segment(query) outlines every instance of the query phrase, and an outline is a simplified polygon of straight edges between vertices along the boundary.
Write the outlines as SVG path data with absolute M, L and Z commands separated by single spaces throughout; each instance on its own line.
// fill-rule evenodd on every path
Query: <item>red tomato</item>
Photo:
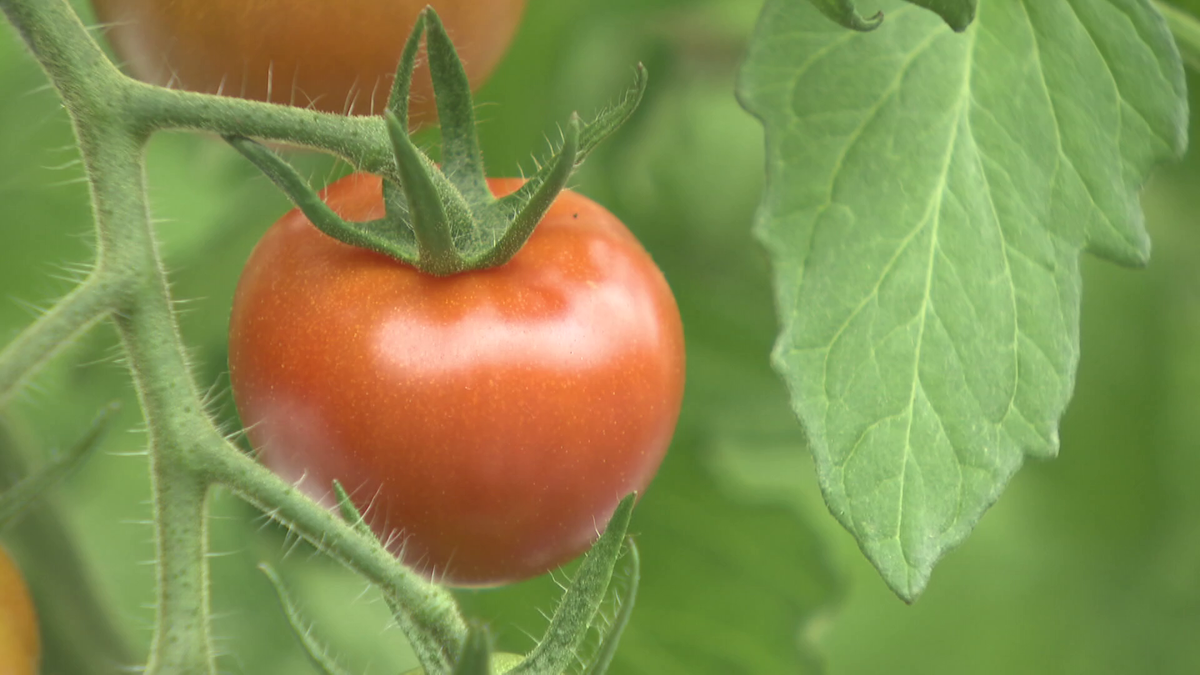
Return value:
M 132 75 L 147 82 L 190 90 L 305 106 L 336 113 L 377 114 L 388 100 L 392 80 L 406 39 L 420 11 L 429 3 L 439 13 L 464 63 L 473 86 L 480 84 L 497 64 L 516 30 L 526 0 L 178 0 L 92 0 L 98 19 L 106 24 L 108 39 Z M 436 112 L 426 66 L 421 66 L 413 83 L 411 107 L 412 120 L 432 119 Z
M 249 259 L 235 294 L 230 329 L 230 370 L 235 400 L 252 442 L 267 465 L 318 497 L 329 497 L 331 480 L 340 479 L 375 528 L 411 566 L 454 585 L 489 585 L 529 578 L 571 560 L 593 542 L 623 495 L 646 488 L 667 450 L 679 413 L 684 383 L 684 341 L 678 309 L 662 274 L 630 232 L 604 208 L 575 193 L 564 190 L 518 255 L 502 267 L 438 278 L 387 257 L 349 246 L 321 233 L 297 210 L 286 215 L 264 235 Z M 358 173 L 330 185 L 323 197 L 345 219 L 363 221 L 383 216 L 380 178 Z M 519 179 L 490 180 L 497 194 L 517 189 Z
M 40 643 L 34 606 L 20 572 L 6 551 L 0 547 L 0 673 L 7 675 L 35 675 L 38 671 L 40 652 Z

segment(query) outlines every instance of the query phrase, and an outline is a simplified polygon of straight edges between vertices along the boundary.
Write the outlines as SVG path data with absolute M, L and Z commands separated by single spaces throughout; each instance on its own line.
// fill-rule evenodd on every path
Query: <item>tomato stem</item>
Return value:
M 6 487 L 0 494 L 0 530 L 14 522 L 50 488 L 71 473 L 99 446 L 107 431 L 114 416 L 120 409 L 119 402 L 113 402 L 101 409 L 85 434 L 69 451 L 14 485 Z
M 264 573 L 274 588 L 281 608 L 295 636 L 300 643 L 309 659 L 310 664 L 319 672 L 325 675 L 348 675 L 347 671 L 340 666 L 329 654 L 327 648 L 320 644 L 313 635 L 311 628 L 307 625 L 278 572 L 265 561 L 258 564 L 258 570 Z
M 383 172 L 383 197 L 386 215 L 381 220 L 347 223 L 333 212 L 297 172 L 272 151 L 244 137 L 230 136 L 226 139 L 278 185 L 319 230 L 347 244 L 384 254 L 438 277 L 504 265 L 522 248 L 582 160 L 605 138 L 623 124 L 637 108 L 646 87 L 646 70 L 638 64 L 635 82 L 618 104 L 600 113 L 592 122 L 584 124 L 573 114 L 557 152 L 520 189 L 497 200 L 488 189 L 469 84 L 464 67 L 438 15 L 427 6 L 406 41 L 383 120 L 393 155 L 393 165 Z M 417 53 L 423 34 L 426 41 L 431 74 L 442 131 L 443 164 L 440 168 L 413 144 L 405 125 Z

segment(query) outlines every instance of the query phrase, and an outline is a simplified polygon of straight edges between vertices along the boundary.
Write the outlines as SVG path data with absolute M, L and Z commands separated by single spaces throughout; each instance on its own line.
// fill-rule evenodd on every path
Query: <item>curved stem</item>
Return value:
M 395 177 L 393 160 L 384 123 L 379 117 L 348 117 L 288 106 L 154 87 L 123 75 L 107 58 L 67 3 L 62 0 L 0 0 L 0 7 L 19 31 L 74 115 L 82 115 L 100 124 L 102 120 L 111 126 L 122 127 L 143 138 L 158 130 L 188 129 L 282 141 L 327 151 L 342 157 L 364 171 Z
M 191 468 L 196 445 L 208 436 L 218 436 L 205 415 L 198 390 L 191 377 L 171 305 L 168 286 L 146 208 L 140 141 L 127 132 L 113 130 L 94 140 L 87 120 L 79 119 L 78 124 L 84 161 L 92 178 L 101 238 L 109 243 L 108 254 L 130 271 L 136 283 L 133 294 L 114 316 L 150 436 L 150 462 L 157 559 L 157 621 L 145 674 L 175 673 L 212 675 L 215 671 L 209 631 L 206 494 L 208 485 Z
M 216 671 L 209 637 L 208 570 L 205 554 L 207 519 L 205 511 L 207 484 L 188 467 L 191 443 L 215 433 L 200 404 L 200 396 L 191 378 L 170 303 L 167 282 L 153 234 L 146 197 L 143 161 L 146 132 L 133 125 L 124 104 L 128 81 L 106 59 L 66 2 L 59 0 L 0 0 L 0 7 L 14 23 L 60 93 L 70 113 L 91 190 L 98 245 L 97 278 L 114 269 L 124 282 L 84 292 L 77 304 L 83 305 L 82 320 L 49 319 L 54 331 L 40 329 L 27 334 L 41 336 L 80 327 L 101 314 L 102 297 L 114 303 L 116 322 L 149 430 L 157 555 L 157 619 L 146 673 L 212 674 Z M 53 311 L 48 317 L 76 316 Z
M 162 88 L 127 79 L 125 86 L 129 99 L 130 124 L 143 133 L 164 130 L 194 130 L 211 132 L 226 136 L 241 136 L 285 142 L 333 153 L 346 160 L 360 170 L 395 177 L 395 169 L 385 125 L 380 117 L 349 117 L 282 105 Z
M 155 130 L 181 128 L 288 141 L 326 150 L 403 185 L 411 204 L 420 205 L 449 190 L 448 207 L 433 219 L 443 225 L 433 248 L 447 268 L 461 265 L 445 216 L 466 219 L 470 209 L 450 184 L 433 183 L 409 176 L 429 162 L 403 137 L 393 147 L 391 131 L 402 130 L 393 116 L 390 126 L 379 118 L 348 118 L 281 106 L 161 89 L 126 78 L 110 64 L 64 0 L 0 0 L 0 10 L 15 24 L 60 93 L 71 116 L 89 182 L 96 225 L 97 261 L 93 275 L 0 354 L 0 399 L 73 336 L 107 314 L 114 319 L 149 431 L 157 564 L 157 621 L 145 674 L 211 675 L 215 670 L 209 627 L 206 502 L 211 485 L 221 483 L 295 530 L 334 557 L 380 586 L 428 672 L 447 672 L 458 662 L 469 632 L 450 593 L 406 568 L 373 535 L 341 520 L 225 441 L 204 409 L 202 397 L 189 370 L 147 204 L 144 159 L 145 143 Z
M 417 252 L 415 247 L 405 248 L 403 240 L 391 240 L 374 233 L 369 227 L 372 223 L 348 223 L 332 210 L 292 167 L 275 153 L 265 146 L 245 137 L 226 137 L 226 141 L 257 167 L 280 188 L 303 213 L 316 228 L 329 236 L 351 245 L 377 252 L 411 264 L 417 263 Z
M 55 355 L 75 337 L 85 331 L 115 308 L 115 299 L 122 293 L 121 280 L 93 272 L 87 279 L 26 328 L 10 343 L 0 351 L 0 406 L 31 375 Z
M 70 109 L 82 107 L 95 109 L 103 104 L 103 94 L 110 91 L 114 81 L 123 78 L 89 34 L 67 2 L 59 0 L 0 0 L 0 7 L 18 30 L 29 47 Z
M 311 628 L 306 623 L 279 574 L 268 564 L 260 563 L 259 568 L 267 577 L 274 588 L 282 610 L 292 628 L 294 635 L 300 643 L 309 659 L 310 665 L 321 675 L 348 675 L 348 671 L 341 667 L 329 654 L 328 649 L 319 643 L 312 634 Z
M 88 457 L 92 454 L 104 436 L 113 417 L 121 407 L 115 402 L 102 409 L 87 432 L 71 449 L 42 466 L 38 470 L 27 475 L 18 482 L 0 489 L 0 529 L 3 529 L 23 516 L 36 501 L 78 467 Z M 0 433 L 0 441 L 4 437 Z
M 467 636 L 467 627 L 449 591 L 424 579 L 403 565 L 368 532 L 361 531 L 332 512 L 316 504 L 297 489 L 246 455 L 229 446 L 207 446 L 201 459 L 205 473 L 215 482 L 222 484 L 270 516 L 292 528 L 315 546 L 379 586 L 392 605 L 400 608 L 397 620 L 427 672 L 446 672 L 454 662 Z

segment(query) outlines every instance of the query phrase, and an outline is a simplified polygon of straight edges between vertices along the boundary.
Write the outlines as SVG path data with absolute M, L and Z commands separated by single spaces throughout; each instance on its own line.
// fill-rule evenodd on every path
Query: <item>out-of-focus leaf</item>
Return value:
M 45 656 L 43 666 L 45 672 L 58 672 L 82 675 L 114 675 L 135 661 L 127 637 L 120 628 L 107 602 L 110 598 L 94 583 L 94 575 L 85 553 L 73 540 L 56 492 L 42 495 L 35 508 L 31 508 L 5 531 L 5 543 L 13 547 L 21 562 L 37 608 L 39 627 Z M 0 493 L 9 488 L 14 480 L 28 472 L 27 461 L 32 453 L 21 447 L 33 444 L 8 416 L 0 415 Z M 108 422 L 114 409 L 103 417 Z
M 965 30 L 975 18 L 978 0 L 907 0 L 907 1 L 935 12 L 954 30 L 960 32 Z
M 855 0 L 808 0 L 821 12 L 846 28 L 864 32 L 877 29 L 884 19 L 884 12 L 880 11 L 865 19 L 859 12 Z M 906 0 L 913 4 L 930 10 L 936 13 L 953 29 L 960 32 L 966 29 L 974 18 L 978 0 Z
M 776 505 L 744 503 L 721 491 L 696 458 L 707 450 L 702 444 L 689 443 L 686 435 L 634 521 L 641 545 L 643 583 L 633 616 L 626 630 L 614 666 L 614 672 L 721 674 L 732 672 L 775 673 L 818 673 L 821 663 L 802 637 L 809 623 L 824 616 L 825 608 L 838 596 L 839 580 L 824 558 L 822 541 L 791 509 Z
M 883 20 L 883 12 L 878 12 L 868 18 L 861 15 L 853 0 L 809 0 L 816 8 L 831 19 L 837 22 L 845 28 L 860 31 L 869 31 L 878 27 Z
M 885 27 L 865 35 L 823 26 L 807 4 L 774 0 L 764 10 L 741 80 L 740 97 L 767 127 L 768 187 L 757 230 L 772 258 L 782 330 L 773 356 L 811 441 L 826 501 L 894 591 L 909 602 L 921 593 L 937 560 L 965 537 L 1027 456 L 1051 457 L 1058 449 L 1058 424 L 1072 389 L 1077 359 L 1080 292 L 1079 254 L 1085 249 L 1124 264 L 1144 264 L 1150 251 L 1136 192 L 1154 164 L 1183 152 L 1187 105 L 1180 61 L 1161 17 L 1140 0 L 986 2 L 969 31 L 956 35 L 925 11 L 888 1 Z

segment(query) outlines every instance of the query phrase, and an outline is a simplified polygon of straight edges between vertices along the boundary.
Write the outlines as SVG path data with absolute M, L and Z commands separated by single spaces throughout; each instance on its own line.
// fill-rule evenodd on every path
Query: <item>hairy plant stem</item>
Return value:
M 435 584 L 428 583 L 402 565 L 368 533 L 358 529 L 331 511 L 321 508 L 314 509 L 311 501 L 299 490 L 245 455 L 230 447 L 228 451 L 203 453 L 204 470 L 216 482 L 223 484 L 270 516 L 294 529 L 318 548 L 379 586 L 392 607 L 398 608 L 396 619 L 427 672 L 447 672 L 454 662 L 467 635 L 467 628 L 449 591 Z
M 122 105 L 123 78 L 100 51 L 66 3 L 31 0 L 4 0 L 2 6 L 56 86 L 71 116 L 90 186 L 97 231 L 97 278 L 115 275 L 128 280 L 109 292 L 138 395 L 149 427 L 157 559 L 157 622 L 145 673 L 215 673 L 208 629 L 205 496 L 208 486 L 188 470 L 185 444 L 210 427 L 198 403 L 200 399 L 187 370 L 146 205 L 143 160 L 146 135 L 129 126 Z M 57 333 L 78 331 L 102 312 L 68 323 L 73 314 L 58 307 L 42 325 L 59 326 Z M 36 346 L 53 332 L 36 325 L 16 342 Z
M 190 375 L 170 301 L 167 278 L 161 262 L 145 198 L 143 151 L 144 137 L 117 125 L 93 123 L 82 114 L 76 123 L 84 163 L 92 180 L 101 245 L 99 267 L 113 266 L 126 271 L 131 280 L 131 292 L 123 297 L 114 317 L 150 435 L 150 461 L 157 561 L 157 620 L 146 673 L 215 673 L 209 631 L 206 497 L 209 483 L 192 469 L 193 459 L 204 438 L 220 438 L 203 411 L 200 395 Z
M 346 160 L 360 170 L 397 179 L 395 164 L 383 118 L 377 117 L 350 117 L 260 102 L 165 89 L 128 79 L 127 83 L 132 124 L 146 133 L 162 130 L 195 130 L 212 132 L 227 136 L 243 136 L 280 141 L 332 153 Z
M 97 320 L 111 314 L 117 327 L 150 435 L 150 459 L 157 557 L 157 621 L 145 674 L 215 674 L 209 631 L 206 501 L 210 486 L 221 482 L 381 586 L 393 605 L 402 608 L 397 616 L 428 672 L 445 672 L 457 658 L 468 630 L 450 594 L 407 570 L 378 541 L 347 524 L 250 459 L 223 438 L 206 413 L 189 369 L 171 303 L 168 281 L 154 235 L 146 199 L 144 147 L 151 134 L 159 129 L 182 128 L 290 141 L 340 154 L 362 168 L 386 175 L 396 173 L 383 119 L 347 118 L 285 107 L 161 89 L 127 79 L 107 60 L 65 0 L 0 0 L 0 8 L 19 31 L 62 97 L 71 118 L 89 180 L 97 234 L 97 261 L 89 279 L 23 332 L 0 356 L 0 401 L 63 344 Z

